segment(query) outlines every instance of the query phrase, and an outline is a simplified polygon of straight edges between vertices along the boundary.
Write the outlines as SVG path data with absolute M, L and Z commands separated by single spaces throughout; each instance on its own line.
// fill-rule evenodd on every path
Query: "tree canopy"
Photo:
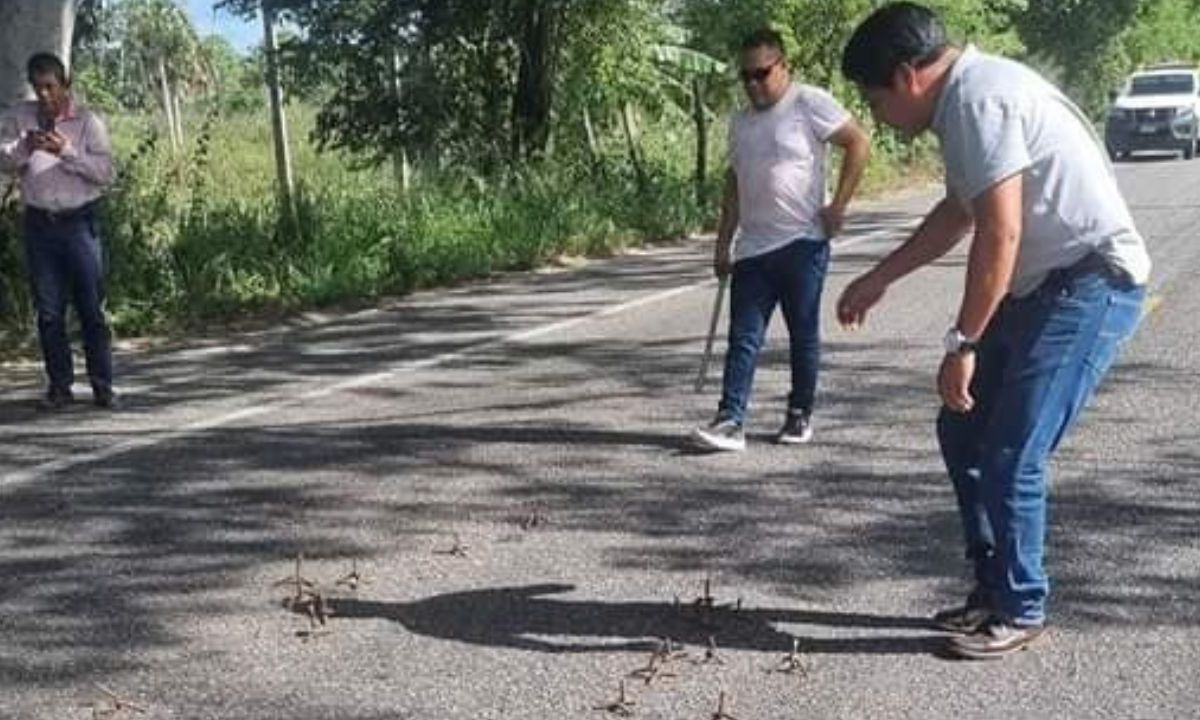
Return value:
M 321 147 L 345 150 L 372 164 L 403 153 L 437 165 L 467 165 L 484 171 L 581 148 L 593 125 L 616 127 L 627 108 L 658 117 L 689 117 L 697 100 L 707 112 L 726 113 L 739 99 L 735 80 L 726 68 L 747 31 L 767 25 L 782 32 L 792 64 L 806 81 L 829 86 L 851 103 L 855 96 L 838 75 L 840 48 L 856 23 L 878 3 L 869 0 L 219 0 L 218 7 L 256 21 L 265 3 L 281 21 L 279 59 L 287 96 L 313 102 L 320 108 L 314 136 Z M 1098 112 L 1123 76 L 1136 65 L 1167 59 L 1200 59 L 1200 1 L 1180 0 L 928 0 L 945 18 L 954 38 L 1029 61 L 1047 73 L 1091 112 Z M 171 0 L 121 0 L 105 4 L 84 0 L 80 8 L 79 37 L 97 39 L 96 47 L 120 46 L 122 87 L 115 94 L 124 104 L 159 105 L 168 113 L 172 94 L 197 92 L 227 75 L 242 78 L 226 87 L 246 84 L 228 47 L 199 39 Z M 251 92 L 243 105 L 255 106 Z

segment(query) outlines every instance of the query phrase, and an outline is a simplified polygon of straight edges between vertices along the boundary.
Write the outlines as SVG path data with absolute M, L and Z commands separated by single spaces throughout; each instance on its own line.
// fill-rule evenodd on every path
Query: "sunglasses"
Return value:
M 739 73 L 740 78 L 743 83 L 748 84 L 752 82 L 760 83 L 766 80 L 776 65 L 780 64 L 781 58 L 779 58 L 767 65 L 759 68 L 751 69 L 742 69 Z

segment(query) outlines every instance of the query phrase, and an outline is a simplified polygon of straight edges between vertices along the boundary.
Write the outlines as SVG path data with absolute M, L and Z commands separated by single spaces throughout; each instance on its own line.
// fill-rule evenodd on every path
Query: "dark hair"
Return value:
M 842 60 L 842 72 L 849 80 L 865 87 L 886 87 L 890 85 L 896 69 L 904 63 L 919 68 L 929 65 L 941 57 L 948 46 L 948 42 L 944 25 L 933 10 L 915 3 L 902 1 L 886 4 L 875 11 L 856 28 L 844 50 Z
M 761 28 L 745 36 L 740 46 L 740 50 L 743 52 L 759 48 L 769 48 L 778 51 L 781 55 L 785 53 L 784 42 L 782 36 L 774 30 L 769 28 Z
M 53 73 L 62 85 L 67 86 L 69 82 L 65 65 L 57 55 L 43 52 L 35 54 L 27 61 L 27 78 L 32 85 L 36 76 Z

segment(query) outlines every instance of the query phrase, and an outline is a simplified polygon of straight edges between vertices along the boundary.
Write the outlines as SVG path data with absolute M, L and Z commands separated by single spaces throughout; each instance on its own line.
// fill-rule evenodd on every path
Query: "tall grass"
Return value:
M 285 310 L 434 286 L 506 270 L 536 267 L 561 254 L 597 254 L 625 244 L 679 234 L 702 225 L 710 211 L 695 207 L 689 180 L 660 170 L 641 191 L 617 161 L 603 171 L 570 163 L 545 163 L 492 179 L 443 171 L 425 178 L 410 193 L 402 194 L 387 170 L 357 169 L 343 157 L 315 154 L 305 143 L 297 143 L 299 233 L 280 228 L 267 129 L 241 119 L 212 126 L 214 133 L 187 157 L 176 156 L 156 144 L 125 165 L 121 183 L 110 198 L 107 227 L 112 254 L 114 320 L 126 332 L 156 331 L 266 310 Z
M 110 312 L 118 334 L 181 332 L 247 314 L 274 313 L 437 286 L 502 271 L 534 268 L 564 254 L 605 254 L 623 246 L 675 236 L 713 223 L 716 207 L 697 207 L 690 167 L 691 135 L 672 128 L 647 129 L 647 180 L 639 184 L 618 148 L 593 161 L 554 159 L 491 178 L 446 169 L 422 174 L 415 188 L 402 195 L 388 169 L 358 169 L 350 159 L 334 154 L 317 154 L 307 142 L 295 141 L 299 230 L 291 233 L 280 226 L 269 127 L 256 117 L 197 118 L 197 132 L 183 151 L 171 151 L 145 118 L 121 117 L 111 119 L 121 177 L 106 203 L 104 228 L 110 263 Z M 12 208 L 0 214 L 0 325 L 28 337 L 30 314 Z M 305 138 L 313 123 L 311 112 L 293 116 L 294 138 Z M 723 167 L 716 161 L 707 182 L 707 195 L 715 200 Z M 714 157 L 721 158 L 723 129 L 713 128 Z

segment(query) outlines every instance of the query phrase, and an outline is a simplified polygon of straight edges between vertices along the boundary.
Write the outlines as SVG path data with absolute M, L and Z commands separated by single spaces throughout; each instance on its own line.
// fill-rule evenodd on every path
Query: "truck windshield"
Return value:
M 1151 75 L 1132 78 L 1129 94 L 1132 96 L 1172 94 L 1191 94 L 1195 92 L 1193 77 L 1188 74 L 1173 74 L 1169 75 Z

